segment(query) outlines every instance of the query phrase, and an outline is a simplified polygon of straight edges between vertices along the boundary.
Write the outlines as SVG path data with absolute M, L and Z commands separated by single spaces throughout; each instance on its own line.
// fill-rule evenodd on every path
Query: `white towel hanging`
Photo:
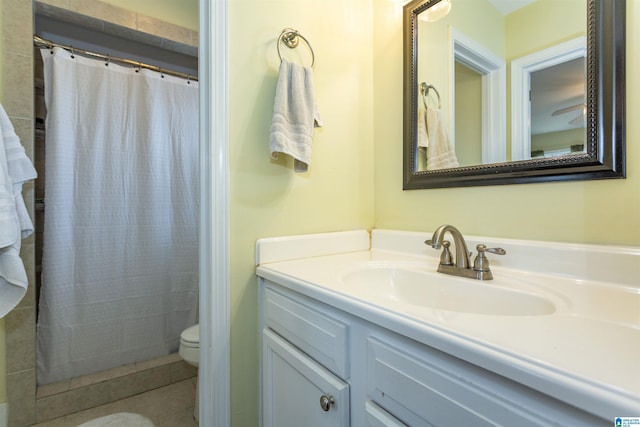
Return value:
M 427 170 L 434 170 L 458 167 L 459 165 L 454 149 L 451 143 L 448 131 L 441 111 L 438 109 L 427 107 L 426 112 L 426 120 L 428 132 L 427 165 Z
M 22 196 L 22 186 L 25 182 L 36 178 L 37 174 L 31 161 L 26 154 L 4 108 L 0 104 L 0 318 L 2 318 L 20 302 L 26 293 L 28 283 L 25 269 L 20 256 L 21 240 L 33 232 L 33 225 L 26 208 Z
M 313 77 L 311 68 L 288 62 L 285 58 L 281 60 L 274 104 L 274 109 L 270 134 L 270 151 L 272 158 L 277 159 L 279 153 L 284 153 L 294 158 L 294 171 L 299 172 L 307 172 L 311 159 L 311 147 L 314 127 L 320 127 L 322 123 L 316 104 L 313 82 Z

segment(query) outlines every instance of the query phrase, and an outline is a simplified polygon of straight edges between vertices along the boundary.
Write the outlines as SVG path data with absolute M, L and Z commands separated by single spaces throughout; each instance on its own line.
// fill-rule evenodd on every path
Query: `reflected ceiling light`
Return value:
M 442 0 L 434 5 L 430 7 L 426 10 L 420 14 L 420 18 L 427 22 L 435 22 L 443 18 L 450 12 L 451 8 L 451 0 Z

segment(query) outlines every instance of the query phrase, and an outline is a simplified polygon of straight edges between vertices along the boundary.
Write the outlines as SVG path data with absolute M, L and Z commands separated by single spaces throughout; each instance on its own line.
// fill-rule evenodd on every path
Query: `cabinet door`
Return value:
M 262 389 L 263 427 L 313 427 L 320 426 L 349 427 L 349 386 L 315 361 L 269 329 L 264 329 L 263 334 Z

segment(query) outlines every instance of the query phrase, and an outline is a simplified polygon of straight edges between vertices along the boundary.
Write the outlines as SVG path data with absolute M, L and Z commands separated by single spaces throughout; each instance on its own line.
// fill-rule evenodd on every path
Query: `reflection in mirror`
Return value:
M 440 120 L 432 124 L 432 128 L 446 130 L 432 136 L 432 145 L 428 148 L 418 139 L 419 155 L 416 170 L 429 170 L 503 162 L 507 160 L 507 136 L 513 132 L 506 120 L 506 106 L 510 99 L 513 112 L 527 112 L 526 117 L 518 116 L 522 123 L 515 127 L 524 131 L 512 136 L 512 144 L 517 144 L 517 155 L 510 160 L 518 160 L 567 154 L 570 147 L 554 139 L 566 139 L 556 132 L 569 129 L 555 129 L 550 123 L 556 121 L 552 115 L 559 103 L 566 103 L 565 92 L 574 92 L 573 87 L 582 87 L 581 98 L 577 103 L 584 104 L 585 71 L 561 66 L 561 61 L 572 58 L 571 52 L 557 52 L 559 44 L 572 37 L 581 45 L 570 47 L 578 51 L 583 59 L 586 54 L 586 0 L 562 0 L 562 7 L 554 9 L 556 20 L 548 20 L 550 1 L 544 0 L 506 4 L 497 0 L 458 0 L 445 18 L 433 22 L 423 19 L 438 3 L 418 13 L 418 78 L 440 87 L 446 100 L 446 109 L 437 114 L 426 108 L 426 114 L 418 106 L 418 114 Z M 512 86 L 513 91 L 525 90 L 527 94 L 526 98 L 514 97 L 506 86 L 506 72 L 512 61 L 530 64 L 523 71 L 521 66 L 516 70 L 526 73 L 518 83 L 527 87 Z M 458 160 L 449 162 L 439 160 L 443 156 Z M 534 64 L 525 61 L 528 57 L 538 58 Z M 535 139 L 541 147 L 532 145 L 532 135 L 536 135 Z M 584 145 L 584 131 L 582 141 L 574 141 L 574 145 Z M 527 53 L 526 58 L 516 58 L 523 52 Z M 516 106 L 515 102 L 529 104 Z M 426 134 L 419 129 L 418 135 Z M 423 124 L 419 116 L 418 125 Z
M 578 37 L 515 59 L 511 62 L 512 118 L 512 160 L 523 160 L 532 158 L 549 157 L 583 153 L 586 137 L 586 37 Z
M 531 156 L 540 157 L 550 157 L 558 155 L 575 154 L 584 152 L 586 114 L 584 69 L 585 62 L 584 56 L 531 73 L 530 84 Z
M 488 0 L 459 0 L 452 3 L 452 8 L 445 18 L 433 22 L 422 19 L 436 4 L 421 11 L 417 16 L 417 26 L 419 41 L 417 72 L 418 79 L 439 88 L 443 99 L 441 112 L 435 114 L 427 109 L 428 116 L 437 116 L 441 121 L 433 126 L 444 131 L 435 135 L 431 144 L 419 153 L 420 157 L 426 157 L 426 161 L 418 160 L 416 171 L 441 169 L 506 161 L 507 145 L 506 108 L 507 102 L 506 83 L 506 37 L 503 29 L 496 32 L 483 30 L 484 25 L 494 28 L 503 28 L 506 22 L 504 17 Z M 438 161 L 444 155 L 453 160 L 449 162 Z M 437 161 L 429 161 L 429 153 Z M 423 114 L 419 106 L 418 115 Z
M 624 62 L 625 0 L 531 0 L 520 2 L 497 0 L 454 0 L 447 16 L 434 22 L 422 18 L 442 0 L 413 0 L 404 7 L 405 64 L 404 189 L 450 186 L 484 185 L 566 179 L 587 179 L 624 177 L 624 68 L 618 65 Z M 432 89 L 426 92 L 420 90 L 421 85 Z

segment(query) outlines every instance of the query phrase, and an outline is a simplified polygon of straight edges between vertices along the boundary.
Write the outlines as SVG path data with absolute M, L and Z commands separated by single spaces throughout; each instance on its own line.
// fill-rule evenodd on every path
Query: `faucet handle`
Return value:
M 440 258 L 440 265 L 452 265 L 454 264 L 452 255 L 449 248 L 451 244 L 449 240 L 444 240 L 441 245 L 443 249 Z M 439 249 L 439 247 L 434 247 L 433 240 L 429 239 L 424 242 L 425 244 L 430 246 L 436 249 Z
M 440 258 L 440 264 L 443 265 L 453 265 L 453 258 L 449 248 L 450 246 L 450 242 L 446 240 L 442 242 L 443 249 Z
M 474 261 L 474 271 L 490 271 L 489 265 L 489 261 L 484 252 L 492 253 L 498 255 L 505 255 L 506 251 L 502 248 L 489 248 L 483 244 L 478 244 L 476 247 L 478 254 Z
M 485 246 L 487 245 L 481 244 L 477 244 L 476 248 L 479 254 L 485 252 L 487 252 L 499 255 L 505 255 L 507 251 L 502 248 L 489 248 Z

